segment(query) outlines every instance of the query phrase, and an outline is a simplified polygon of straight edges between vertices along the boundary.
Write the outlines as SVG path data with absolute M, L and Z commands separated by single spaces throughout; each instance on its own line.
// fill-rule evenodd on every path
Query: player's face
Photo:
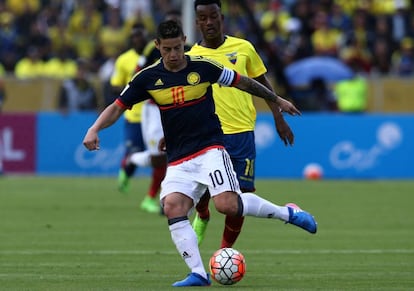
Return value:
M 142 29 L 138 29 L 138 30 L 134 32 L 131 36 L 131 39 L 132 45 L 136 51 L 141 52 L 145 46 L 147 41 L 146 40 L 146 31 Z
M 170 71 L 174 71 L 182 69 L 185 64 L 184 46 L 186 39 L 185 37 L 179 37 L 175 38 L 161 39 L 155 42 L 157 48 L 158 48 L 163 59 L 164 66 Z
M 222 34 L 223 24 L 223 16 L 220 10 L 220 7 L 216 4 L 211 4 L 209 5 L 198 5 L 196 9 L 196 24 L 201 33 L 206 40 L 220 38 Z

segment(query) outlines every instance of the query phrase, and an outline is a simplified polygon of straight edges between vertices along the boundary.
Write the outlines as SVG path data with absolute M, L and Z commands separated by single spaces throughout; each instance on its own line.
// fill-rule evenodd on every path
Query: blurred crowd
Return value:
M 370 74 L 385 75 L 394 74 L 405 76 L 414 74 L 414 61 L 413 57 L 414 41 L 414 21 L 412 3 L 407 0 L 321 0 L 317 1 L 297 0 L 295 1 L 258 1 L 263 3 L 262 9 L 256 7 L 255 11 L 263 11 L 255 16 L 259 21 L 264 32 L 265 41 L 269 42 L 284 66 L 299 59 L 311 56 L 329 56 L 339 58 L 360 72 Z
M 413 1 L 407 0 L 249 0 L 242 1 L 223 0 L 223 10 L 225 14 L 226 33 L 248 39 L 254 43 L 268 66 L 282 85 L 286 81 L 283 77 L 283 69 L 291 63 L 310 56 L 328 56 L 337 58 L 348 64 L 357 72 L 369 75 L 387 75 L 410 76 L 414 75 L 414 20 Z M 138 22 L 143 23 L 148 32 L 148 41 L 152 41 L 156 26 L 168 11 L 181 9 L 182 1 L 177 0 L 0 0 L 0 75 L 10 74 L 20 78 L 27 78 L 43 76 L 64 79 L 76 77 L 80 59 L 84 70 L 86 61 L 88 71 L 99 75 L 103 79 L 108 78 L 114 59 L 129 47 L 129 34 L 133 24 Z
M 143 22 L 151 34 L 154 30 L 155 23 L 169 6 L 171 1 L 109 0 L 0 0 L 0 61 L 5 72 L 14 74 L 18 77 L 29 77 L 41 75 L 62 78 L 75 75 L 76 67 L 75 59 L 83 59 L 89 61 L 91 72 L 97 72 L 102 64 L 107 60 L 115 57 L 128 48 L 129 31 L 135 22 Z

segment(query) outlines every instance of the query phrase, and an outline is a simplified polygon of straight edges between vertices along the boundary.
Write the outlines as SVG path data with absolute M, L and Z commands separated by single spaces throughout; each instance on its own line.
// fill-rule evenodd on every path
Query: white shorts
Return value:
M 162 183 L 160 197 L 161 200 L 169 194 L 175 192 L 181 193 L 189 197 L 194 201 L 195 206 L 208 188 L 211 197 L 226 191 L 232 191 L 237 193 L 241 193 L 237 176 L 233 168 L 230 157 L 226 150 L 221 148 L 208 150 L 208 151 L 192 159 L 176 165 L 170 165 L 168 166 L 166 175 Z
M 151 102 L 147 102 L 143 105 L 142 114 L 142 119 L 141 123 L 143 138 L 146 148 L 151 154 L 159 153 L 158 148 L 158 144 L 161 138 L 164 136 L 159 109 L 156 104 Z

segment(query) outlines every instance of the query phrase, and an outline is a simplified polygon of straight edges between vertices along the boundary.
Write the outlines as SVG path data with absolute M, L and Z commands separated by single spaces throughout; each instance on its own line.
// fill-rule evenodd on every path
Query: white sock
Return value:
M 240 196 L 243 203 L 243 216 L 252 216 L 266 218 L 276 218 L 285 221 L 289 221 L 289 212 L 287 206 L 279 206 L 268 201 L 252 193 L 242 193 Z
M 149 151 L 141 151 L 143 152 L 139 152 L 133 153 L 130 157 L 130 162 L 138 166 L 145 167 L 147 167 L 151 165 L 151 155 Z
M 191 271 L 192 272 L 200 274 L 202 277 L 207 278 L 206 270 L 203 265 L 202 259 L 199 251 L 197 239 L 196 235 L 188 219 L 183 221 L 177 222 L 169 226 L 170 231 L 172 239 L 175 244 L 178 251 Z

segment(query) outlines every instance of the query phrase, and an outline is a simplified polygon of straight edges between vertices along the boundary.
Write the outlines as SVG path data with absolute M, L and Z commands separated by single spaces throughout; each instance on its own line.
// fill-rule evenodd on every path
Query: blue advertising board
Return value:
M 257 155 L 256 166 L 257 177 L 266 178 L 293 178 L 302 177 L 305 167 L 310 164 L 317 164 L 322 168 L 324 177 L 338 179 L 353 178 L 414 178 L 414 170 L 412 166 L 414 161 L 414 115 L 360 114 L 351 115 L 341 114 L 324 114 L 318 113 L 286 118 L 295 135 L 295 143 L 292 147 L 283 145 L 274 129 L 273 117 L 269 114 L 260 114 L 257 119 L 256 134 Z
M 37 156 L 37 174 L 48 174 L 93 175 L 111 175 L 117 173 L 121 161 L 124 153 L 123 138 L 123 120 L 118 120 L 112 127 L 102 130 L 99 136 L 100 140 L 101 150 L 92 152 L 87 151 L 82 144 L 83 138 L 88 128 L 90 127 L 97 117 L 97 113 L 76 113 L 65 115 L 57 113 L 38 113 L 37 130 L 37 147 L 38 151 Z
M 257 154 L 256 165 L 256 177 L 261 178 L 302 178 L 304 169 L 308 164 L 318 164 L 323 170 L 324 178 L 341 179 L 376 179 L 384 178 L 391 179 L 398 178 L 407 179 L 414 178 L 414 115 L 363 114 L 359 115 L 331 114 L 306 114 L 294 117 L 285 116 L 295 135 L 295 145 L 286 147 L 276 133 L 272 116 L 266 113 L 260 113 L 257 118 L 256 135 Z M 119 120 L 111 127 L 100 132 L 101 150 L 90 152 L 83 147 L 82 140 L 88 128 L 97 117 L 96 113 L 77 113 L 66 115 L 55 113 L 39 113 L 37 117 L 36 166 L 36 173 L 44 175 L 116 175 L 124 152 L 123 141 L 123 120 Z M 148 174 L 150 169 L 144 169 L 140 174 Z

